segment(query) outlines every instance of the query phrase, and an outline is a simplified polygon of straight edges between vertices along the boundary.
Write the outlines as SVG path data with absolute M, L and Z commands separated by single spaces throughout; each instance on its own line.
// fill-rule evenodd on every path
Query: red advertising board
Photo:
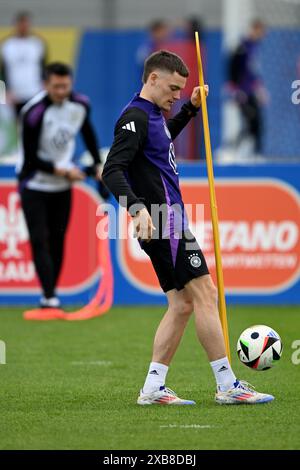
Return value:
M 27 228 L 20 205 L 20 200 L 15 181 L 1 179 L 0 184 L 0 292 L 6 293 L 36 293 L 40 291 L 32 260 Z M 77 185 L 73 189 L 73 197 L 71 218 L 66 238 L 64 263 L 59 283 L 60 293 L 79 293 L 93 283 L 99 274 L 97 250 L 96 225 L 97 221 L 96 216 L 98 201 L 96 192 L 89 187 L 82 185 Z

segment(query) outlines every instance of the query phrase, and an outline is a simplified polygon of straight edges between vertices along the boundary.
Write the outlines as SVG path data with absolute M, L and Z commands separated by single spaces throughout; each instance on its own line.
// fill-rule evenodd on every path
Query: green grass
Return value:
M 300 433 L 300 366 L 291 364 L 292 342 L 300 337 L 300 307 L 231 307 L 228 312 L 234 368 L 238 376 L 252 383 L 260 390 L 275 394 L 275 402 L 265 405 L 232 407 L 215 405 L 213 398 L 215 386 L 210 367 L 196 339 L 193 320 L 191 320 L 168 375 L 168 385 L 180 395 L 197 401 L 197 407 L 139 407 L 135 403 L 139 389 L 143 383 L 150 359 L 153 335 L 164 309 L 151 307 L 133 307 L 129 308 L 114 308 L 109 314 L 97 319 L 80 322 L 30 322 L 22 320 L 22 309 L 0 308 L 0 338 L 7 343 L 7 365 L 0 365 L 0 449 L 158 449 L 299 449 Z M 283 357 L 274 369 L 264 372 L 255 372 L 239 363 L 235 353 L 235 345 L 238 335 L 245 328 L 256 323 L 269 324 L 282 335 L 284 346 Z

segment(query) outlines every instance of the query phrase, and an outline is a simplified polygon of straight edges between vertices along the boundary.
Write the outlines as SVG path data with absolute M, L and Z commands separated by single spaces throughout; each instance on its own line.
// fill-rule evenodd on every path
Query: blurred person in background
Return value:
M 262 143 L 263 127 L 262 106 L 266 104 L 268 95 L 264 87 L 260 72 L 260 66 L 258 52 L 259 45 L 266 33 L 266 28 L 263 22 L 259 20 L 254 20 L 251 25 L 249 35 L 244 39 L 240 43 L 231 55 L 229 62 L 229 79 L 230 91 L 240 111 L 242 119 L 242 125 L 234 143 L 235 148 L 239 147 L 242 142 L 245 138 L 251 137 L 253 142 L 253 147 L 254 153 L 258 155 L 262 153 Z
M 202 18 L 197 16 L 191 16 L 186 18 L 178 20 L 174 27 L 174 37 L 178 39 L 191 40 L 194 45 L 195 39 L 195 32 L 197 31 L 199 35 L 199 39 L 201 43 L 203 38 L 204 24 Z
M 88 98 L 73 92 L 72 71 L 68 65 L 61 63 L 51 63 L 45 69 L 45 90 L 39 93 L 23 107 L 20 116 L 22 153 L 17 168 L 21 201 L 29 233 L 33 259 L 38 277 L 42 287 L 43 295 L 40 302 L 41 307 L 56 308 L 60 307 L 60 302 L 56 295 L 56 288 L 63 261 L 64 242 L 70 214 L 72 196 L 71 191 L 72 183 L 84 180 L 85 174 L 73 162 L 76 135 L 80 132 L 84 140 L 86 147 L 93 159 L 93 165 L 84 171 L 100 180 L 101 174 L 101 161 L 96 135 L 90 120 L 90 107 Z
M 46 61 L 46 56 L 47 48 L 44 40 L 32 32 L 31 14 L 27 12 L 18 12 L 14 21 L 14 31 L 10 36 L 3 40 L 0 46 L 0 73 L 1 79 L 6 83 L 7 97 L 7 103 L 13 105 L 17 117 L 23 105 L 43 88 L 43 71 Z
M 169 24 L 165 21 L 161 19 L 152 21 L 148 28 L 148 35 L 146 41 L 138 48 L 136 56 L 136 61 L 141 70 L 141 75 L 143 70 L 144 64 L 145 59 L 152 53 L 159 50 L 164 48 L 164 43 L 169 39 L 171 32 L 171 28 Z

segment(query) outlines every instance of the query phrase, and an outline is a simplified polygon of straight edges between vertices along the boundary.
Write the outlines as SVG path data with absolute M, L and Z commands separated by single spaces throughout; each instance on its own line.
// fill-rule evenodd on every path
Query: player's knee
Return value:
M 193 302 L 191 301 L 179 301 L 181 302 L 177 302 L 171 306 L 171 309 L 175 315 L 183 317 L 189 317 L 193 312 Z
M 212 279 L 207 279 L 207 280 L 203 286 L 203 290 L 202 288 L 197 295 L 197 299 L 196 297 L 195 302 L 199 307 L 201 309 L 205 309 L 210 311 L 215 310 L 217 305 L 218 299 L 218 293 L 217 289 L 211 280 Z

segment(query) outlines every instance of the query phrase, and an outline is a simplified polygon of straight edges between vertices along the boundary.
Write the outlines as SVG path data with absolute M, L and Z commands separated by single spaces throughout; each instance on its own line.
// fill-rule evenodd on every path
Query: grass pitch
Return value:
M 140 407 L 135 404 L 139 389 L 143 384 L 150 360 L 153 335 L 165 308 L 154 307 L 132 307 L 128 308 L 114 308 L 106 315 L 100 318 L 81 322 L 30 322 L 22 320 L 22 309 L 0 308 L 0 339 L 6 342 L 8 364 L 0 366 L 1 401 L 0 414 L 0 449 L 145 449 L 149 450 L 246 449 L 300 449 L 300 366 L 292 363 L 292 342 L 300 338 L 300 307 L 230 307 L 228 314 L 233 362 L 237 376 L 255 385 L 258 390 L 275 394 L 276 400 L 269 404 L 253 406 L 221 406 L 214 403 L 213 398 L 215 386 L 213 376 L 205 356 L 196 339 L 192 318 L 168 375 L 168 386 L 183 397 L 196 400 L 197 406 L 181 407 Z M 274 369 L 264 372 L 255 372 L 240 364 L 235 354 L 235 345 L 240 332 L 246 327 L 257 323 L 270 325 L 281 334 L 284 346 L 283 357 Z

